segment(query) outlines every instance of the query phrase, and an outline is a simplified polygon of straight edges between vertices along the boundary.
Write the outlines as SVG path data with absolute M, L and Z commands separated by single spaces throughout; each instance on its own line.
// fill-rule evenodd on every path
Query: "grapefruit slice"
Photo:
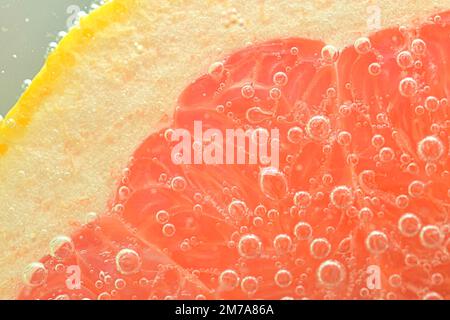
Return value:
M 19 210 L 30 212 L 19 222 L 15 219 L 7 225 L 5 279 L 17 279 L 17 269 L 10 268 L 39 253 L 31 250 L 50 237 L 32 235 L 45 229 L 62 231 L 67 220 L 93 210 L 103 213 L 97 218 L 68 237 L 60 237 L 52 241 L 52 255 L 27 268 L 21 298 L 323 298 L 448 298 L 448 107 L 446 97 L 448 14 L 438 15 L 418 29 L 392 28 L 358 40 L 341 52 L 318 41 L 291 38 L 261 42 L 277 36 L 297 35 L 295 23 L 276 13 L 280 6 L 259 4 L 225 12 L 226 24 L 202 36 L 204 30 L 185 29 L 202 4 L 164 5 L 141 1 L 113 1 L 97 11 L 66 39 L 66 49 L 79 44 L 80 58 L 64 50 L 64 41 L 13 112 L 5 119 L 2 168 L 11 174 L 14 167 L 18 174 L 4 185 L 15 190 L 41 180 L 43 184 L 29 187 L 25 201 L 5 199 L 9 217 Z M 145 103 L 172 110 L 176 95 L 198 71 L 197 61 L 205 60 L 215 68 L 182 91 L 171 127 L 192 130 L 192 120 L 201 119 L 208 128 L 245 127 L 280 128 L 280 169 L 265 170 L 257 166 L 175 166 L 171 160 L 166 128 L 148 137 L 135 153 L 123 177 L 117 171 L 127 163 L 127 154 L 144 138 L 161 114 Z M 258 44 L 236 52 L 218 64 L 217 45 L 204 42 L 225 29 L 230 38 L 216 37 L 225 51 L 242 46 L 244 40 L 257 40 Z M 380 266 L 384 287 L 373 292 L 367 288 L 364 273 L 369 266 Z M 80 266 L 83 287 L 67 291 L 66 266 Z M 120 181 L 116 197 L 103 209 L 115 177 Z M 27 227 L 25 239 L 13 237 L 11 223 Z M 166 21 L 175 21 L 175 28 L 162 40 L 158 38 Z M 43 108 L 25 111 L 26 102 L 42 101 Z M 31 155 L 23 170 L 12 164 L 25 155 Z M 144 25 L 151 30 L 149 38 L 136 35 Z M 66 86 L 68 79 L 80 80 L 80 89 Z M 262 20 L 246 28 L 246 15 Z M 25 221 L 38 211 L 49 217 Z M 211 19 L 223 5 L 210 5 Z M 69 63 L 68 71 L 58 68 L 61 59 Z M 50 216 L 57 208 L 63 210 L 61 219 Z M 156 49 L 151 44 L 152 37 L 160 41 Z M 42 194 L 44 184 L 53 194 Z M 180 59 L 178 47 L 187 48 Z M 99 118 L 105 122 L 99 135 Z M 158 67 L 151 67 L 152 53 Z M 79 111 L 86 111 L 90 116 L 80 116 Z M 40 141 L 33 132 L 47 138 Z M 6 295 L 12 287 L 3 286 Z M 114 22 L 105 22 L 111 14 Z M 200 47 L 202 56 L 194 56 Z M 287 25 L 282 34 L 278 28 Z

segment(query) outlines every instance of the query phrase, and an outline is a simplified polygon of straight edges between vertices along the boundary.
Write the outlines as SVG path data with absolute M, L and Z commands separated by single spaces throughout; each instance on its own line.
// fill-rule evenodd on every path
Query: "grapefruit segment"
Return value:
M 49 256 L 41 261 L 49 271 L 44 284 L 35 290 L 30 286 L 22 291 L 19 299 L 145 299 L 160 299 L 174 297 L 189 299 L 209 296 L 209 292 L 205 286 L 189 272 L 183 269 L 156 246 L 141 239 L 138 233 L 128 227 L 117 217 L 104 216 L 87 225 L 72 235 L 73 245 L 77 250 L 63 257 L 59 255 Z M 72 270 L 76 270 L 72 273 L 80 272 L 81 276 L 79 285 L 76 279 L 71 281 Z
M 214 64 L 209 73 L 196 80 L 181 93 L 171 125 L 147 138 L 135 152 L 124 172 L 108 212 L 73 235 L 74 249 L 72 260 L 62 261 L 57 256 L 41 260 L 48 273 L 45 283 L 23 289 L 20 298 L 56 298 L 64 294 L 72 298 L 206 298 L 261 299 L 302 298 L 324 299 L 384 298 L 388 299 L 449 298 L 448 237 L 448 105 L 446 101 L 447 84 L 444 80 L 449 51 L 439 35 L 449 35 L 448 14 L 439 15 L 439 23 L 427 24 L 417 29 L 387 29 L 360 40 L 340 51 L 321 42 L 295 38 L 275 40 L 245 48 Z M 177 143 L 170 140 L 176 129 L 184 129 L 193 134 L 196 121 L 202 120 L 203 129 L 280 129 L 279 168 L 255 164 L 175 164 L 172 151 Z M 79 292 L 63 293 L 64 276 L 55 271 L 56 262 L 67 265 L 75 262 L 81 267 L 83 287 Z M 373 287 L 365 280 L 370 270 L 377 272 L 382 287 Z M 105 275 L 115 286 L 103 284 Z

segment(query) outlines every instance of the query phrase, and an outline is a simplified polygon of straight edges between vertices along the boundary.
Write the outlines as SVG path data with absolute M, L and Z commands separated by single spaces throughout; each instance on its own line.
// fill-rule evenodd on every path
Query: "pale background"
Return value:
M 24 80 L 33 78 L 43 65 L 48 47 L 51 42 L 56 41 L 59 31 L 67 31 L 67 23 L 71 23 L 76 7 L 69 7 L 74 5 L 85 12 L 90 6 L 93 0 L 0 0 L 0 115 L 4 116 L 15 103 L 23 91 L 23 84 Z

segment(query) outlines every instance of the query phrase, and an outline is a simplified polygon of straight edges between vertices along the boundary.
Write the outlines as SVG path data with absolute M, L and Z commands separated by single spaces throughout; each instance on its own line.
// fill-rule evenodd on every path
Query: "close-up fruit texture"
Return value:
M 95 3 L 77 16 L 75 23 L 52 43 L 43 66 L 0 123 L 0 299 L 78 300 L 85 299 L 271 299 L 391 299 L 395 300 L 450 299 L 450 148 L 450 1 L 254 0 L 239 1 L 193 0 L 114 0 Z M 16 4 L 7 0 L 1 9 L 0 17 Z M 35 1 L 20 1 L 23 8 Z M 8 93 L 2 88 L 0 99 Z

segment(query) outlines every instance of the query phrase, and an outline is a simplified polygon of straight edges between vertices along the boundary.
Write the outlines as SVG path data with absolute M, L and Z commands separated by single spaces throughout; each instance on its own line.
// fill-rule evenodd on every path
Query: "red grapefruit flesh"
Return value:
M 170 299 L 248 299 L 312 298 L 355 299 L 377 298 L 394 299 L 450 298 L 450 227 L 448 219 L 450 188 L 448 152 L 450 122 L 448 101 L 450 66 L 450 13 L 442 13 L 432 21 L 414 29 L 391 28 L 358 40 L 340 52 L 322 42 L 303 39 L 281 39 L 248 47 L 213 65 L 210 73 L 194 81 L 180 96 L 171 126 L 147 138 L 133 156 L 107 212 L 79 229 L 50 256 L 35 264 L 19 299 Z M 250 164 L 240 165 L 174 164 L 170 155 L 175 143 L 169 139 L 173 129 L 183 128 L 193 133 L 194 120 L 202 120 L 203 129 L 280 129 L 280 170 Z M 68 289 L 66 267 L 77 265 L 81 271 L 81 288 L 73 290 Z M 371 275 L 380 279 L 368 281 Z

